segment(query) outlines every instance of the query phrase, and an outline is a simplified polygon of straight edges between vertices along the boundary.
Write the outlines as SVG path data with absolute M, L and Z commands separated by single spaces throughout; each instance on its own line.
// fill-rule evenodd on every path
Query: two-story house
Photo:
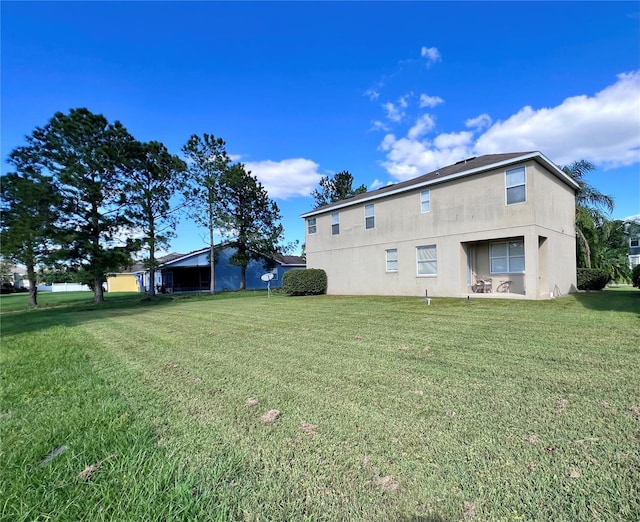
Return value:
M 629 268 L 633 269 L 635 266 L 640 265 L 640 234 L 636 237 L 631 237 L 629 241 L 629 253 L 628 257 L 629 261 Z
M 328 275 L 328 294 L 363 295 L 393 295 L 466 296 L 474 292 L 487 292 L 504 297 L 543 299 L 576 291 L 575 199 L 576 183 L 540 152 L 521 152 L 474 157 L 410 180 L 369 192 L 313 210 L 302 215 L 306 222 L 306 251 L 307 267 L 324 269 Z

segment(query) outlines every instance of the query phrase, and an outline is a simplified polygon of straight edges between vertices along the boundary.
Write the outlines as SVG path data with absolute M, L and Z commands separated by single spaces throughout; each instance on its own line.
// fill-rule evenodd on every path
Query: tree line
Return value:
M 214 293 L 214 258 L 215 236 L 221 234 L 236 251 L 230 261 L 241 268 L 242 289 L 246 281 L 246 268 L 251 260 L 275 255 L 283 250 L 283 230 L 279 208 L 256 177 L 241 163 L 233 163 L 227 153 L 224 140 L 208 134 L 191 136 L 182 149 L 187 162 L 172 153 L 159 141 L 144 142 L 135 139 L 119 121 L 111 123 L 101 114 L 95 114 L 83 107 L 64 113 L 58 112 L 42 127 L 37 127 L 25 139 L 27 143 L 12 150 L 7 160 L 13 171 L 2 177 L 0 189 L 0 251 L 3 257 L 25 265 L 29 284 L 29 305 L 37 305 L 37 268 L 44 265 L 74 267 L 82 281 L 92 287 L 96 304 L 104 301 L 103 286 L 107 274 L 131 265 L 133 254 L 142 252 L 143 261 L 149 272 L 149 295 L 154 296 L 155 273 L 159 266 L 156 255 L 159 249 L 168 247 L 180 219 L 187 216 L 207 229 L 211 266 L 211 282 L 210 293 Z
M 37 305 L 37 267 L 72 267 L 76 279 L 93 287 L 95 303 L 104 301 L 103 284 L 107 274 L 132 264 L 132 255 L 142 252 L 143 261 L 149 272 L 149 295 L 154 296 L 155 273 L 159 266 L 155 252 L 169 246 L 179 220 L 186 215 L 207 230 L 208 238 L 203 238 L 210 248 L 210 292 L 214 293 L 215 235 L 223 235 L 236 250 L 230 261 L 241 268 L 241 289 L 246 286 L 246 268 L 251 260 L 272 256 L 284 250 L 280 210 L 257 179 L 240 163 L 233 163 L 227 153 L 225 141 L 210 134 L 192 135 L 182 149 L 186 161 L 170 153 L 160 141 L 137 141 L 118 120 L 112 124 L 102 115 L 81 108 L 56 113 L 45 126 L 36 128 L 26 139 L 26 144 L 11 151 L 7 160 L 14 170 L 2 177 L 0 188 L 0 252 L 2 257 L 25 265 L 30 288 L 29 304 Z M 580 160 L 560 168 L 580 186 L 576 194 L 577 267 L 604 270 L 612 280 L 629 280 L 628 258 L 629 234 L 637 234 L 640 225 L 609 220 L 606 215 L 613 210 L 614 200 L 586 183 L 585 176 L 596 168 L 588 161 Z M 350 172 L 343 171 L 331 177 L 325 175 L 311 195 L 317 208 L 365 192 L 366 186 L 353 187 L 354 178 Z

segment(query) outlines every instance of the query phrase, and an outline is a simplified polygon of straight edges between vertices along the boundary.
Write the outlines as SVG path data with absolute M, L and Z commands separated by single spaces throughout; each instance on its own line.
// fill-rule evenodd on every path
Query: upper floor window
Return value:
M 437 254 L 436 245 L 431 245 L 427 246 L 420 246 L 416 248 L 417 256 L 417 274 L 425 276 L 433 276 L 437 275 Z
M 332 235 L 337 235 L 340 233 L 339 216 L 339 212 L 335 212 L 331 214 L 331 227 Z
M 636 247 L 640 246 L 640 240 L 638 239 L 631 239 L 630 242 L 630 247 Z
M 365 227 L 366 229 L 370 229 L 374 228 L 375 224 L 374 204 L 369 204 L 365 205 Z
M 307 221 L 307 233 L 310 234 L 315 234 L 317 231 L 317 227 L 316 218 L 314 217 L 312 218 L 308 218 Z
M 386 253 L 386 272 L 398 272 L 398 253 L 397 249 L 389 249 L 385 251 Z
M 525 273 L 525 264 L 524 241 L 516 241 L 496 243 L 492 243 L 490 247 L 490 271 L 492 274 L 501 273 Z
M 430 191 L 431 190 L 428 189 L 421 191 L 421 213 L 426 213 L 430 212 Z
M 506 201 L 507 205 L 525 202 L 526 200 L 526 177 L 525 166 L 516 168 L 506 171 L 505 182 L 506 180 Z

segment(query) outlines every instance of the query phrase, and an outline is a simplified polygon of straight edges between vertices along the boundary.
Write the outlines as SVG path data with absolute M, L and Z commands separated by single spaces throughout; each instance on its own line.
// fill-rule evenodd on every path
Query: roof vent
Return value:
M 456 165 L 466 163 L 475 159 L 476 159 L 476 156 L 474 156 L 469 158 L 461 160 L 455 163 Z

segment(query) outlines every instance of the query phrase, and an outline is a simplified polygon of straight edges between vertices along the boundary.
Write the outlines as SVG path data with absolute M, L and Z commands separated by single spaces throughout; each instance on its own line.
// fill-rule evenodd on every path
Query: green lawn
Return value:
M 436 522 L 464 520 L 491 521 L 540 520 L 640 520 L 640 291 L 627 289 L 584 294 L 540 302 L 476 299 L 433 299 L 431 307 L 418 298 L 268 296 L 261 292 L 141 300 L 139 295 L 109 294 L 105 306 L 91 305 L 91 294 L 41 295 L 42 308 L 27 310 L 27 295 L 1 296 L 2 323 L 0 431 L 0 515 L 3 520 L 204 520 L 279 521 L 318 520 Z M 282 414 L 272 425 L 261 421 L 261 415 L 275 408 Z

